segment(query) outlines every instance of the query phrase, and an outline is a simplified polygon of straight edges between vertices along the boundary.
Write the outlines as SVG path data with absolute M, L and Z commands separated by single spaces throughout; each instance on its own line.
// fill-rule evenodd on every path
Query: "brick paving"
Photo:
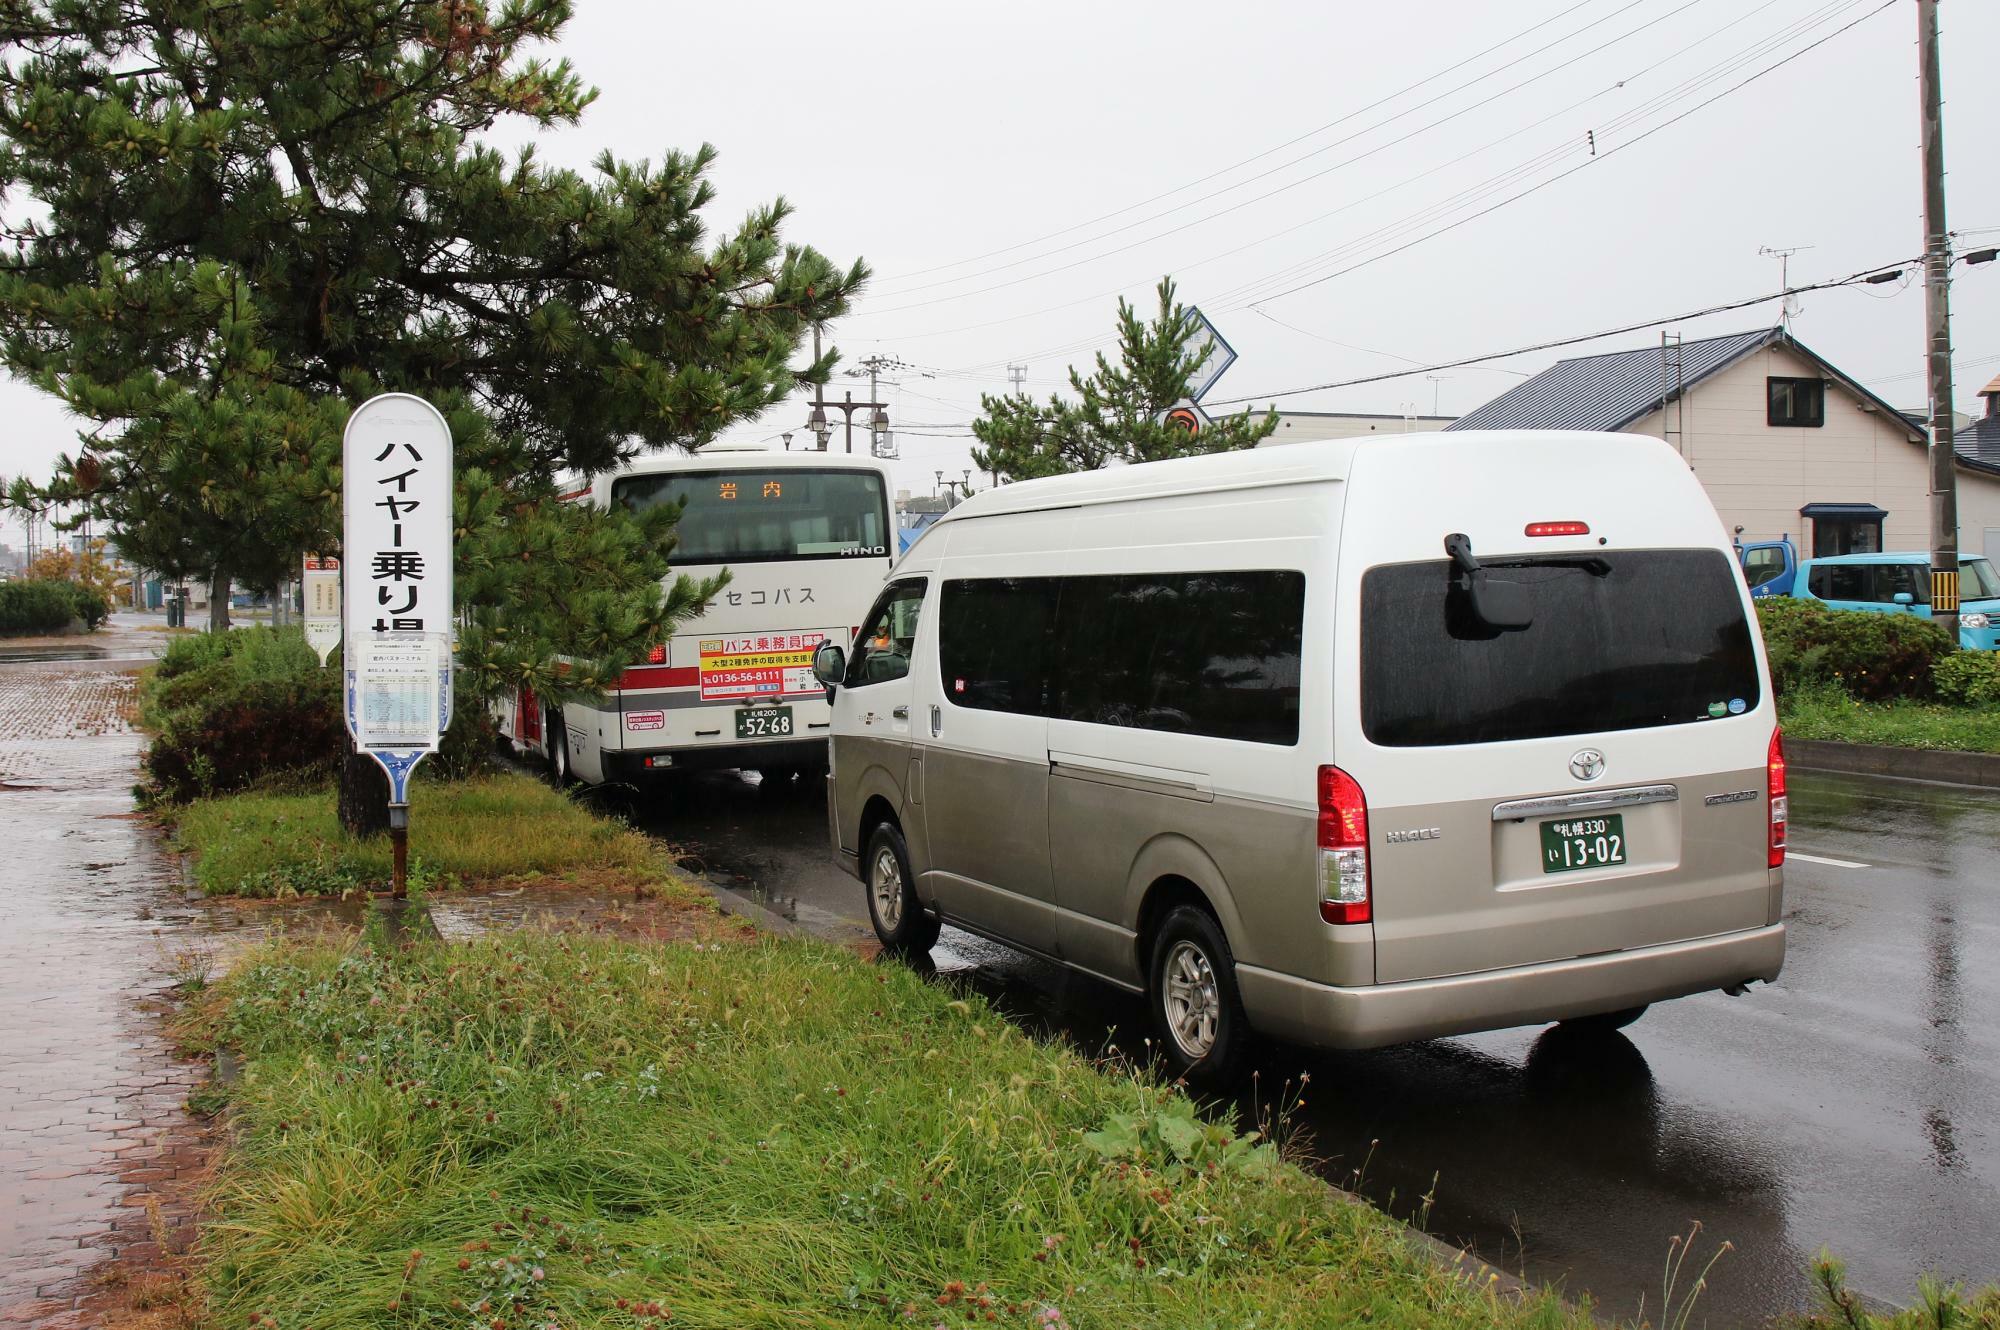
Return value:
M 134 679 L 103 665 L 0 666 L 0 991 L 0 1324 L 59 1328 L 88 1323 L 93 1268 L 117 1256 L 142 1267 L 186 1243 L 191 1225 L 175 1182 L 200 1161 L 197 1139 L 182 1107 L 202 1068 L 176 1060 L 147 1011 L 173 982 L 173 961 L 158 911 L 178 902 L 177 874 L 150 828 L 130 813 L 140 740 L 123 717 Z

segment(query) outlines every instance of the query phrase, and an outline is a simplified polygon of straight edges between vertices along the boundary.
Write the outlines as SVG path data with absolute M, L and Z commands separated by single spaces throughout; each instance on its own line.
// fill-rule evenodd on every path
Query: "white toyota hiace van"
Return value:
M 1253 1031 L 1320 1046 L 1361 1047 L 1552 1020 L 1623 1026 L 1656 1000 L 1776 978 L 1784 956 L 1785 769 L 1763 645 L 1727 534 L 1687 465 L 1660 440 L 1624 434 L 1472 431 L 1289 445 L 1022 482 L 980 493 L 943 516 L 896 567 L 849 650 L 828 644 L 814 661 L 834 700 L 828 802 L 834 851 L 862 881 L 881 941 L 900 952 L 928 950 L 945 921 L 1148 995 L 1169 1057 L 1184 1070 L 1223 1072 Z

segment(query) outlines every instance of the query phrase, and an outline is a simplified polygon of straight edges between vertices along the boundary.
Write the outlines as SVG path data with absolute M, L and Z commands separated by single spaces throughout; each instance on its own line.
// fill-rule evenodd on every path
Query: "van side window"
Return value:
M 1840 601 L 1865 601 L 1873 598 L 1866 565 L 1820 565 L 1813 568 L 1809 577 L 1809 588 L 1814 596 L 1823 600 Z
M 1076 721 L 1283 745 L 1297 743 L 1305 574 L 1295 571 L 1233 571 L 1064 578 L 1059 611 L 1056 717 Z
M 1057 597 L 1057 578 L 995 578 L 945 581 L 939 608 L 939 653 L 943 695 L 955 706 L 1039 716 L 1047 715 L 1051 649 Z
M 884 591 L 869 614 L 855 640 L 843 683 L 850 688 L 900 679 L 908 676 L 920 609 L 928 582 L 920 578 L 896 582 Z

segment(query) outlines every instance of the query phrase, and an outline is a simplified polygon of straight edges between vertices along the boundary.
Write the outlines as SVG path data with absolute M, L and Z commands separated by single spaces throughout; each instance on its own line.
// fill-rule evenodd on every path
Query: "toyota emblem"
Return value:
M 1580 781 L 1593 781 L 1602 775 L 1607 764 L 1604 755 L 1599 749 L 1586 748 L 1575 753 L 1570 760 L 1569 767 L 1572 774 Z

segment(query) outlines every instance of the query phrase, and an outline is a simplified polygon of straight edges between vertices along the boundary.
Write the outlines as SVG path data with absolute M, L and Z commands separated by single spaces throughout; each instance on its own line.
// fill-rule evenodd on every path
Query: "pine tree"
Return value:
M 1134 463 L 1253 447 L 1278 427 L 1275 411 L 1253 420 L 1249 412 L 1214 419 L 1194 435 L 1159 418 L 1188 394 L 1192 377 L 1214 351 L 1213 345 L 1190 349 L 1200 326 L 1193 310 L 1178 303 L 1172 278 L 1163 279 L 1157 289 L 1159 311 L 1150 325 L 1121 297 L 1118 308 L 1119 360 L 1114 366 L 1101 351 L 1089 378 L 1070 370 L 1074 403 L 1053 395 L 1042 405 L 1024 395 L 982 396 L 982 415 L 971 428 L 982 446 L 973 450 L 974 465 L 1011 481 L 1101 468 L 1114 462 Z
M 416 392 L 443 410 L 456 438 L 461 602 L 475 606 L 459 647 L 464 677 L 487 695 L 524 681 L 553 698 L 589 691 L 670 631 L 712 588 L 663 589 L 673 515 L 643 519 L 555 503 L 559 475 L 602 471 L 649 448 L 694 448 L 828 374 L 835 351 L 798 373 L 789 367 L 806 327 L 842 314 L 866 272 L 781 240 L 784 200 L 754 209 L 736 230 L 712 237 L 704 218 L 714 149 L 669 153 L 657 164 L 599 157 L 589 175 L 543 165 L 530 146 L 509 158 L 481 140 L 504 117 L 550 126 L 577 122 L 594 96 L 567 64 L 523 57 L 523 45 L 553 40 L 572 12 L 568 0 L 151 0 L 0 0 L 0 190 L 9 202 L 0 252 L 0 359 L 92 424 L 50 485 L 12 489 L 17 505 L 71 504 L 113 528 L 129 558 L 169 574 L 273 586 L 307 550 L 338 551 L 339 433 L 352 406 L 381 390 Z M 588 657 L 587 668 L 555 670 L 555 651 Z

